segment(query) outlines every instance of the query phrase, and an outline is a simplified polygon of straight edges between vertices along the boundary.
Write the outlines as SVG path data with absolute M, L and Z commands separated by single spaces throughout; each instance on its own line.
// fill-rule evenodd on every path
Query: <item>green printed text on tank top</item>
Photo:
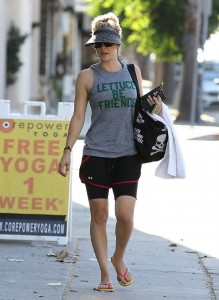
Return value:
M 133 81 L 120 81 L 122 82 L 117 82 L 101 83 L 97 84 L 97 92 L 99 93 L 103 92 L 112 91 L 120 89 L 120 90 L 131 89 L 135 89 L 135 85 L 134 85 Z
M 135 99 L 128 97 L 125 96 L 125 90 L 128 89 L 135 89 L 135 84 L 131 81 L 123 81 L 121 82 L 117 82 L 103 83 L 97 84 L 97 92 L 100 93 L 108 92 L 112 92 L 112 99 L 110 99 L 102 100 L 98 101 L 99 107 L 100 110 L 114 108 L 118 108 L 125 107 L 123 108 L 130 107 L 134 107 L 135 103 Z

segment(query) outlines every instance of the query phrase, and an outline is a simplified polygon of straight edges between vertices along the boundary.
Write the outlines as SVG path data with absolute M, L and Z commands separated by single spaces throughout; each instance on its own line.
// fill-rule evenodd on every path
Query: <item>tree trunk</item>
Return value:
M 175 73 L 174 68 L 174 63 L 168 62 L 156 62 L 155 65 L 155 74 L 153 83 L 153 87 L 160 85 L 162 81 L 165 84 L 163 89 L 165 94 L 167 98 L 165 102 L 167 104 L 172 104 L 175 92 L 176 83 L 174 81 L 174 77 Z
M 183 66 L 184 70 L 183 73 L 184 73 L 182 85 L 182 89 L 180 98 L 179 113 L 177 120 L 186 121 L 191 121 L 191 122 L 195 120 L 195 114 L 197 111 L 196 106 L 197 108 L 197 51 L 199 43 L 200 13 L 200 0 L 188 0 L 188 4 L 186 17 L 185 28 L 183 43 L 183 48 L 185 57 Z
M 137 63 L 138 61 L 138 66 L 139 66 L 141 70 L 142 76 L 143 79 L 152 81 L 153 77 L 152 72 L 153 74 L 153 68 L 152 63 L 150 59 L 150 55 L 144 56 L 138 53 L 136 53 Z
M 171 62 L 165 62 L 164 65 L 164 72 L 163 81 L 165 85 L 164 84 L 164 89 L 163 89 L 167 98 L 165 102 L 167 104 L 173 104 L 174 95 L 175 95 L 176 84 L 178 84 L 175 81 L 175 64 Z
M 161 85 L 159 84 L 164 81 L 164 62 L 162 62 L 158 61 L 160 62 L 155 62 L 154 65 L 154 74 L 153 87 L 156 87 L 157 85 Z

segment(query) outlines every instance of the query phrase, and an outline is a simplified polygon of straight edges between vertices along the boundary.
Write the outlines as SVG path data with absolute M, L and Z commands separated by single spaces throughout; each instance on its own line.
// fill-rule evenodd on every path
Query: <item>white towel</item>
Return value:
M 157 167 L 155 171 L 155 175 L 162 178 L 166 179 L 175 178 L 186 178 L 185 165 L 180 145 L 177 135 L 168 107 L 163 103 L 162 106 L 162 117 L 156 114 L 149 114 L 153 119 L 158 120 L 165 124 L 167 126 L 168 132 L 168 141 L 166 151 L 164 157 L 161 161 Z

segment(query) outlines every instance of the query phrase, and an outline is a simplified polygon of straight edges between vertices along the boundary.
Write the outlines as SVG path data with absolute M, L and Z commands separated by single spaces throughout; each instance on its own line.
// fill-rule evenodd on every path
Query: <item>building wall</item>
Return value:
M 84 49 L 83 45 L 85 28 L 79 25 L 79 19 L 83 19 L 86 13 L 83 9 L 75 12 L 74 1 L 46 0 L 0 0 L 0 78 L 4 78 L 0 82 L 0 99 L 6 99 L 10 100 L 11 106 L 11 112 L 18 113 L 23 112 L 23 103 L 30 100 L 45 101 L 50 113 L 55 113 L 54 108 L 59 101 L 74 101 L 74 87 L 76 78 L 83 65 L 82 61 L 84 58 Z M 28 34 L 27 38 L 21 46 L 19 56 L 22 65 L 16 75 L 17 79 L 13 85 L 6 86 L 7 34 L 12 22 L 20 31 L 21 35 Z M 58 54 L 64 50 L 67 57 L 67 63 L 65 73 L 56 81 L 56 88 L 62 86 L 62 94 L 57 97 L 53 84 L 57 77 L 56 62 Z M 42 20 L 46 23 L 32 29 L 33 23 L 40 23 Z M 42 39 L 44 43 L 45 51 L 42 51 Z M 45 8 L 44 13 L 44 19 L 42 19 L 42 9 Z M 45 30 L 45 35 L 41 34 L 42 30 Z
M 30 100 L 37 100 L 39 96 L 39 79 L 40 59 L 40 27 L 38 26 L 32 30 L 32 34 L 31 53 L 32 53 L 31 58 L 31 93 Z M 38 23 L 39 25 L 40 19 L 40 15 L 41 1 L 39 0 L 35 0 L 33 1 L 32 10 L 32 14 L 33 18 L 32 21 L 37 24 Z
M 36 89 L 36 70 L 34 70 L 35 65 L 32 64 L 33 60 L 37 63 L 37 60 L 35 56 L 38 50 L 34 48 L 34 43 L 36 47 L 36 37 L 34 37 L 32 30 L 32 25 L 33 21 L 36 21 L 36 17 L 39 16 L 39 10 L 40 0 L 34 0 L 30 1 L 28 0 L 7 0 L 8 8 L 8 14 L 7 27 L 9 28 L 10 24 L 12 23 L 20 29 L 21 34 L 28 34 L 28 35 L 24 43 L 21 47 L 19 55 L 22 65 L 19 70 L 17 74 L 17 78 L 16 82 L 12 85 L 8 87 L 7 92 L 7 98 L 11 101 L 11 105 L 12 111 L 16 112 L 21 110 L 22 103 L 25 101 L 31 100 L 32 96 L 32 90 Z
M 7 28 L 6 23 L 5 21 L 7 17 L 7 8 L 6 1 L 4 0 L 0 0 L 0 59 L 0 79 L 1 77 L 0 84 L 0 99 L 5 99 L 6 95 L 5 94 L 5 83 L 6 65 L 6 48 Z

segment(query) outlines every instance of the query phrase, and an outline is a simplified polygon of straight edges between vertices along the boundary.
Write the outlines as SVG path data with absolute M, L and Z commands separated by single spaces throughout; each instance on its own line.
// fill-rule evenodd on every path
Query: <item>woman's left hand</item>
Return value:
M 149 104 L 151 105 L 155 104 L 156 106 L 156 110 L 155 108 L 154 113 L 158 114 L 159 115 L 161 113 L 162 109 L 162 100 L 160 96 L 158 95 L 156 98 L 154 95 L 153 99 L 150 95 L 147 100 L 148 100 Z

